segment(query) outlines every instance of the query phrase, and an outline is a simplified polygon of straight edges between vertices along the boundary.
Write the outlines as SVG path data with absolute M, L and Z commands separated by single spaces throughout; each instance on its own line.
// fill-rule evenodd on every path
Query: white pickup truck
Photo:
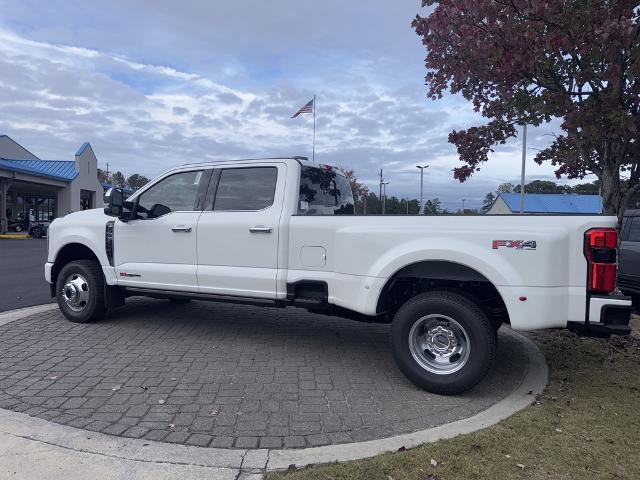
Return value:
M 125 200 L 120 189 L 108 191 L 105 209 L 76 212 L 51 223 L 45 276 L 63 314 L 74 323 L 100 319 L 107 311 L 123 304 L 127 296 L 140 295 L 185 302 L 191 299 L 247 303 L 279 307 L 293 306 L 362 321 L 391 323 L 390 336 L 396 362 L 410 380 L 429 391 L 452 395 L 471 388 L 485 375 L 495 353 L 498 327 L 508 322 L 514 330 L 569 328 L 587 335 L 629 334 L 630 299 L 616 294 L 617 248 L 616 218 L 603 216 L 355 216 L 350 182 L 337 170 L 296 157 L 184 165 L 165 173 Z

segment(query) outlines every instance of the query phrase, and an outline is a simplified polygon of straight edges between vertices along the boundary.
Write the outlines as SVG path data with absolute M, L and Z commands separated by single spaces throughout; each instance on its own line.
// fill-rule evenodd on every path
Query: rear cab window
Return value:
M 354 215 L 354 200 L 349 180 L 340 172 L 330 166 L 321 165 L 315 166 L 302 165 L 301 170 L 300 185 L 298 203 L 298 215 Z

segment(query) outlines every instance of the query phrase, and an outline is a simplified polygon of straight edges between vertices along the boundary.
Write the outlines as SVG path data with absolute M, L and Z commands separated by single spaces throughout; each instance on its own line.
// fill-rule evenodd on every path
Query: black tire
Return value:
M 392 325 L 392 348 L 394 357 L 401 371 L 414 383 L 429 392 L 448 395 L 460 394 L 475 386 L 486 374 L 494 358 L 496 347 L 496 334 L 493 326 L 478 305 L 464 295 L 448 291 L 431 291 L 414 297 L 405 303 L 395 315 Z M 433 314 L 435 323 L 445 316 L 457 323 L 465 333 L 469 348 L 466 354 L 466 358 L 457 371 L 435 373 L 422 366 L 414 356 L 414 353 L 420 357 L 419 349 L 413 348 L 413 354 L 410 344 L 416 334 L 420 338 L 429 338 L 419 336 L 425 322 Z M 450 360 L 463 356 L 453 354 Z M 426 350 L 424 350 L 424 358 L 430 358 Z M 442 320 L 446 325 L 450 320 Z M 412 330 L 415 324 L 417 329 Z M 445 362 L 445 368 L 449 368 Z
M 57 302 L 61 311 L 68 320 L 75 323 L 86 323 L 99 320 L 103 318 L 105 313 L 105 302 L 104 279 L 102 270 L 96 262 L 91 260 L 78 260 L 66 264 L 58 274 L 56 284 L 56 296 Z M 76 280 L 81 284 L 86 284 L 86 300 L 85 305 L 75 305 L 80 310 L 74 310 L 73 306 L 65 300 L 65 285 L 68 280 L 74 278 L 72 277 L 77 276 Z
M 40 238 L 43 236 L 39 227 L 35 227 L 32 229 L 31 236 L 34 238 Z
M 17 225 L 14 227 L 14 231 L 17 232 L 17 233 L 22 231 L 22 227 L 19 225 Z
M 187 304 L 187 303 L 191 302 L 191 299 L 189 298 L 169 298 L 169 300 L 173 303 L 177 305 Z

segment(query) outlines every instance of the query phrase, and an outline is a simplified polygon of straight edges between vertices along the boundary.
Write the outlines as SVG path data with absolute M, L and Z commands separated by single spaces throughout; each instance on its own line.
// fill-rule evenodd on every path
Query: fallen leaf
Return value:
M 525 465 L 520 463 L 516 464 L 517 467 L 521 469 L 524 469 L 525 467 Z
M 511 457 L 511 456 L 507 454 L 507 455 L 504 456 L 508 459 L 512 458 Z
M 58 376 L 53 375 L 55 376 L 50 376 L 49 379 L 54 380 L 58 378 Z
M 555 432 L 562 433 L 563 431 L 563 430 L 558 428 L 554 429 L 557 431 Z
M 161 399 L 159 400 L 158 401 L 159 404 L 164 404 L 165 402 L 165 400 Z
M 112 389 L 112 391 L 119 391 L 117 390 L 121 389 L 121 385 L 115 385 Z
M 170 424 L 169 425 L 170 428 L 174 428 L 175 426 L 176 425 L 172 423 Z
M 435 459 L 431 459 L 430 463 L 432 467 L 437 467 L 438 463 Z

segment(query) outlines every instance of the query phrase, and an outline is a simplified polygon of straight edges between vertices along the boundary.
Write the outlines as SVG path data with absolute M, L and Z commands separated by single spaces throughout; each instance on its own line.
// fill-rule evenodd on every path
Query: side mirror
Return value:
M 112 187 L 106 192 L 104 200 L 105 203 L 104 208 L 104 213 L 109 216 L 116 217 L 121 217 L 124 212 L 124 194 L 122 188 Z

